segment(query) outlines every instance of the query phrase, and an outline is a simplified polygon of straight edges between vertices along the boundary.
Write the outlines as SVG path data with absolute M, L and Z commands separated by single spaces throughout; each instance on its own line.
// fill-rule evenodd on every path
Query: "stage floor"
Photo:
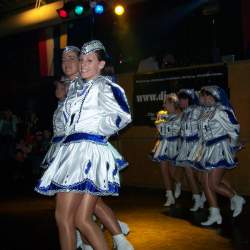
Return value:
M 242 214 L 236 219 L 232 219 L 228 200 L 220 200 L 224 220 L 221 226 L 206 228 L 200 227 L 199 223 L 206 218 L 207 208 L 195 213 L 190 213 L 188 209 L 191 205 L 191 194 L 186 192 L 179 198 L 176 205 L 169 208 L 163 208 L 164 195 L 163 191 L 158 190 L 131 188 L 124 188 L 119 198 L 107 198 L 105 199 L 115 212 L 119 219 L 129 224 L 131 231 L 128 237 L 135 247 L 136 250 L 181 250 L 227 250 L 231 249 L 244 250 L 250 249 L 250 232 L 249 228 L 250 218 L 250 200 L 246 205 Z M 54 199 L 41 196 L 33 193 L 15 195 L 11 194 L 1 199 L 0 214 L 0 233 L 1 237 L 0 250 L 59 250 L 59 245 L 57 237 L 57 231 L 54 219 Z M 105 232 L 110 244 L 111 250 L 111 242 L 109 232 Z

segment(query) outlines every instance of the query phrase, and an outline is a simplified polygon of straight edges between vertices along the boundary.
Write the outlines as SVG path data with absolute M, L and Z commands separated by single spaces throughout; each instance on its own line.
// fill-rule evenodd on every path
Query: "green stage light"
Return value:
M 83 14 L 84 10 L 84 7 L 81 5 L 76 5 L 74 9 L 75 14 L 79 16 Z

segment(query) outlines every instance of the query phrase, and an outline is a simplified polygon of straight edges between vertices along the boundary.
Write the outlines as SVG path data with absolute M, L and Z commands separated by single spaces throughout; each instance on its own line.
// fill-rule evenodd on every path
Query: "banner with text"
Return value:
M 184 88 L 193 88 L 198 91 L 202 86 L 209 85 L 218 85 L 224 88 L 228 93 L 227 72 L 227 66 L 222 64 L 217 65 L 212 65 L 192 67 L 188 67 L 176 69 L 170 69 L 163 71 L 156 72 L 148 74 L 139 74 L 135 75 L 134 84 L 133 109 L 133 117 L 134 125 L 146 125 L 153 126 L 155 118 L 156 112 L 162 109 L 163 100 L 166 95 L 172 92 L 178 92 L 179 89 Z

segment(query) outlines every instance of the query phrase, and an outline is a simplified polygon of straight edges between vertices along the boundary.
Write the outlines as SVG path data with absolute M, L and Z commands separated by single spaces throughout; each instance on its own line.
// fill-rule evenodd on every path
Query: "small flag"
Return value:
M 40 75 L 43 77 L 49 76 L 53 76 L 54 74 L 54 45 L 53 28 L 48 28 L 42 32 L 39 42 L 38 47 L 39 45 L 39 52 L 40 70 Z

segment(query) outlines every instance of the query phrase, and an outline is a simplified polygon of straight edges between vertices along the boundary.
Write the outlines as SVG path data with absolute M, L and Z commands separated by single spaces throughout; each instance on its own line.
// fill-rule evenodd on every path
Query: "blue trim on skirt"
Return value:
M 53 137 L 51 142 L 54 143 L 58 143 L 62 141 L 64 137 L 63 135 L 61 136 L 57 136 Z
M 117 196 L 119 192 L 119 187 L 120 187 L 118 183 L 108 183 L 108 188 L 107 190 L 103 190 L 98 187 L 94 184 L 94 182 L 89 179 L 85 179 L 84 181 L 70 185 L 63 185 L 53 182 L 48 186 L 44 187 L 41 187 L 40 184 L 41 181 L 38 181 L 38 183 L 35 188 L 35 191 L 42 194 L 46 195 L 51 196 L 59 192 L 70 192 L 89 193 L 94 195 L 101 196 L 113 195 Z
M 128 166 L 128 162 L 126 160 L 122 159 L 115 159 L 116 164 L 119 171 L 120 171 L 127 167 Z
M 180 138 L 179 136 L 168 136 L 170 137 L 164 136 L 160 136 L 160 140 L 174 141 Z
M 197 133 L 196 135 L 188 136 L 182 136 L 181 139 L 186 141 L 187 142 L 191 142 L 200 140 L 199 139 L 199 137 Z
M 207 141 L 206 144 L 206 146 L 210 146 L 215 144 L 219 142 L 230 138 L 229 137 L 228 135 L 224 135 L 219 137 L 218 137 Z
M 70 142 L 74 142 L 84 140 L 95 142 L 103 144 L 106 144 L 107 142 L 107 138 L 105 136 L 92 134 L 84 133 L 73 133 L 75 134 L 68 135 L 63 142 L 65 144 Z
M 189 163 L 189 166 L 193 167 L 198 170 L 203 171 L 207 171 L 218 168 L 231 169 L 236 167 L 238 163 L 238 160 L 236 159 L 235 158 L 233 163 L 231 163 L 227 162 L 224 158 L 216 163 L 212 164 L 213 163 L 207 162 L 206 161 L 205 166 L 198 162 L 194 162 L 186 160 L 188 161 L 185 162 Z
M 171 164 L 175 164 L 176 159 L 178 155 L 177 155 L 172 158 L 169 157 L 165 155 L 160 155 L 162 156 L 159 156 L 155 158 L 151 159 L 155 162 L 159 162 L 166 161 L 173 163 Z

